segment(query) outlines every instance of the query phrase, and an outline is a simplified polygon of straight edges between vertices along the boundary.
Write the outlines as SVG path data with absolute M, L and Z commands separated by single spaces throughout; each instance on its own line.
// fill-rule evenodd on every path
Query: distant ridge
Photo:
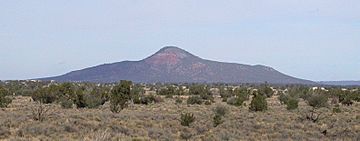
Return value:
M 131 80 L 135 82 L 139 82 L 150 83 L 154 82 L 175 83 L 187 82 L 188 83 L 262 83 L 266 82 L 276 84 L 317 84 L 311 81 L 297 78 L 286 75 L 270 67 L 261 65 L 253 65 L 255 66 L 232 63 L 228 63 L 206 60 L 196 56 L 180 48 L 172 46 L 168 46 L 161 49 L 154 54 L 140 61 L 126 61 L 109 64 L 106 64 L 75 71 L 59 76 L 39 79 L 42 80 L 52 80 L 64 82 L 71 82 L 75 81 L 86 82 L 116 82 L 120 80 Z
M 321 84 L 326 85 L 343 86 L 360 86 L 360 81 L 321 81 L 317 83 Z

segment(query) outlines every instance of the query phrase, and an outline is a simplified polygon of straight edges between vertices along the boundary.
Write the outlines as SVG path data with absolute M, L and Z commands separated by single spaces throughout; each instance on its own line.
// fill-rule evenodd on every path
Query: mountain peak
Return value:
M 225 63 L 202 59 L 180 48 L 173 46 L 166 46 L 151 56 L 139 61 L 126 61 L 92 67 L 81 70 L 71 72 L 67 74 L 55 77 L 45 78 L 40 80 L 72 81 L 106 82 L 116 82 L 120 80 L 130 80 L 136 82 L 143 82 L 148 83 L 159 82 L 184 83 L 182 82 L 191 83 L 204 83 L 202 82 L 213 83 L 262 83 L 266 82 L 276 84 L 317 84 L 311 81 L 295 78 L 284 74 L 266 66 L 258 65 L 253 66 L 233 63 Z
M 174 46 L 165 46 L 156 53 L 154 54 L 163 53 L 168 53 L 183 54 L 191 54 L 186 51 L 178 47 Z
M 153 55 L 145 59 L 146 62 L 150 64 L 161 65 L 173 65 L 177 64 L 182 60 L 186 58 L 192 57 L 196 57 L 195 56 L 188 52 L 178 47 L 174 46 L 166 46 L 161 49 Z

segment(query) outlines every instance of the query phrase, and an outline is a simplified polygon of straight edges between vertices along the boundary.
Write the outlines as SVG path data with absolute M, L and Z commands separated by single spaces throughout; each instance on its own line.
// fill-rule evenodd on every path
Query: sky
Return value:
M 94 0 L 58 0 L 54 1 L 46 0 L 0 0 L 0 80 L 27 79 L 60 75 L 75 70 L 107 63 L 119 62 L 126 60 L 140 60 L 154 53 L 165 46 L 177 46 L 205 59 L 254 65 L 259 64 L 270 66 L 286 74 L 297 77 L 316 81 L 335 80 L 360 80 L 360 0 L 354 0 L 108 0 L 104 1 Z

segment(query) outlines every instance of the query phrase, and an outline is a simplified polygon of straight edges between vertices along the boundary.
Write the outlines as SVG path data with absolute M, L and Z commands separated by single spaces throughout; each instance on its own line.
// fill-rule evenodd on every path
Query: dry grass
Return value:
M 115 140 L 182 140 L 185 138 L 191 138 L 188 140 L 232 140 L 236 141 L 241 140 L 360 140 L 360 104 L 356 103 L 349 107 L 341 106 L 342 113 L 333 114 L 331 109 L 321 109 L 320 111 L 324 113 L 324 118 L 316 123 L 309 121 L 303 119 L 305 113 L 311 109 L 304 101 L 300 101 L 299 105 L 299 109 L 290 112 L 274 97 L 267 99 L 269 104 L 269 110 L 265 112 L 249 112 L 248 107 L 236 107 L 227 105 L 221 102 L 221 99 L 216 99 L 216 103 L 211 105 L 193 105 L 189 106 L 184 103 L 176 105 L 174 99 L 166 99 L 165 102 L 151 105 L 133 105 L 117 114 L 111 113 L 108 104 L 106 104 L 97 109 L 63 109 L 58 105 L 50 105 L 51 113 L 42 121 L 37 121 L 32 118 L 32 109 L 37 105 L 28 97 L 16 97 L 11 105 L 7 108 L 0 110 L 0 139 L 3 140 L 90 140 L 100 141 Z M 212 119 L 213 115 L 212 109 L 218 105 L 223 105 L 227 107 L 229 112 L 224 119 L 224 123 L 216 127 L 213 127 Z M 179 119 L 182 112 L 193 112 L 197 120 L 187 128 L 180 125 Z M 321 132 L 326 131 L 326 136 Z M 248 106 L 249 101 L 246 102 Z

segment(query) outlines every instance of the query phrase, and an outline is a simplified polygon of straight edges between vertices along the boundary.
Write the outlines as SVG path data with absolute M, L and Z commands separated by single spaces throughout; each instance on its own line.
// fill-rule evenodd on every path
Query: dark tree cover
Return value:
M 196 95 L 194 96 L 190 96 L 187 100 L 187 104 L 194 105 L 192 104 L 196 104 L 201 105 L 203 102 L 202 98 L 200 96 Z
M 210 93 L 210 88 L 208 86 L 204 85 L 194 84 L 189 87 L 189 94 L 192 95 L 196 95 L 200 96 L 201 99 L 208 103 L 214 102 L 214 99 L 211 92 Z
M 322 94 L 312 94 L 312 96 L 308 98 L 307 103 L 308 101 L 308 104 L 314 108 L 315 109 L 316 109 L 328 106 L 328 97 L 326 95 Z
M 11 99 L 6 96 L 10 95 L 10 92 L 6 89 L 4 87 L 0 86 L 0 108 L 7 107 L 7 105 L 11 103 L 12 101 L 12 99 Z
M 286 103 L 287 107 L 287 110 L 293 110 L 298 108 L 298 106 L 299 100 L 296 98 L 289 98 Z
M 246 100 L 248 100 L 251 93 L 247 88 L 241 87 L 240 88 L 236 88 L 234 91 L 234 95 L 239 98 L 245 101 Z
M 34 93 L 37 89 L 49 84 L 49 82 L 36 82 L 21 80 L 17 81 L 13 80 L 15 81 L 8 81 L 2 82 L 2 84 L 1 85 L 7 89 L 10 93 L 15 95 L 30 96 Z
M 195 85 L 191 85 L 189 89 L 189 94 L 192 95 L 198 95 L 207 94 L 209 93 L 209 89 L 205 86 L 207 85 L 193 84 Z
M 75 92 L 71 95 L 71 98 L 76 106 L 78 107 L 76 108 L 85 108 L 87 106 L 85 102 L 84 96 L 85 94 L 84 95 L 85 88 L 83 87 L 79 87 L 81 88 L 77 88 L 73 91 Z
M 254 94 L 254 96 L 250 104 L 250 108 L 249 106 L 250 111 L 256 111 L 254 112 L 261 111 L 266 111 L 267 109 L 267 104 L 266 97 L 264 95 L 260 94 Z
M 95 108 L 99 106 L 104 104 L 109 98 L 109 88 L 104 86 L 98 85 L 100 86 L 96 86 L 92 84 L 85 83 L 81 84 L 71 83 L 64 83 L 62 84 L 52 84 L 49 86 L 44 86 L 40 88 L 37 89 L 32 95 L 33 100 L 46 104 L 54 103 L 58 103 L 63 106 L 61 107 L 67 108 L 71 108 L 73 103 L 74 104 L 75 104 L 77 108 Z
M 122 80 L 118 85 L 114 86 L 112 90 L 111 91 L 110 103 L 111 111 L 115 113 L 117 113 L 121 111 L 122 109 L 126 108 L 129 100 L 131 100 L 131 96 L 130 95 L 131 91 L 131 87 L 132 83 L 133 82 L 129 81 Z
M 270 97 L 274 94 L 274 92 L 268 84 L 266 84 L 262 85 L 260 88 L 259 86 L 258 93 L 265 96 L 269 98 Z
M 222 86 L 220 87 L 219 88 L 219 92 L 222 99 L 223 97 L 223 101 L 226 102 L 228 98 L 232 97 L 234 94 L 233 89 L 230 87 L 226 87 Z
M 157 92 L 158 95 L 163 95 L 169 98 L 173 96 L 174 95 L 180 95 L 180 93 L 175 86 L 169 85 L 167 87 L 158 89 Z
M 32 98 L 34 101 L 38 101 L 45 104 L 49 104 L 55 102 L 58 98 L 59 95 L 58 94 L 57 87 L 54 85 L 49 86 L 51 87 L 45 87 L 37 89 L 32 96 Z

